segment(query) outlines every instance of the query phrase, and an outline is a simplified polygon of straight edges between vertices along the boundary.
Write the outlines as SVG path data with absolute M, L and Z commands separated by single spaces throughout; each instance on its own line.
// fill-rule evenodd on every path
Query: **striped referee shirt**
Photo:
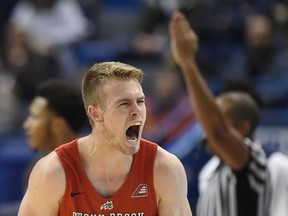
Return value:
M 266 156 L 261 146 L 258 144 L 246 138 L 244 142 L 248 145 L 250 157 L 247 165 L 240 171 L 234 171 L 226 164 L 220 161 L 217 156 L 212 157 L 202 169 L 199 175 L 199 197 L 197 205 L 197 216 L 269 216 L 270 181 L 267 166 Z

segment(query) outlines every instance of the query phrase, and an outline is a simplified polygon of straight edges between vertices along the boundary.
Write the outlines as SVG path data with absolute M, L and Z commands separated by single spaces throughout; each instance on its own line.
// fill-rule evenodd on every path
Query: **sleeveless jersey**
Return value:
M 140 143 L 140 149 L 134 156 L 132 166 L 126 180 L 117 192 L 111 198 L 103 198 L 94 188 L 90 182 L 81 163 L 76 140 L 66 144 L 62 145 L 55 150 L 61 162 L 65 172 L 66 178 L 66 187 L 64 196 L 60 205 L 59 216 L 158 216 L 156 196 L 154 188 L 153 173 L 154 162 L 157 150 L 157 144 L 142 139 Z

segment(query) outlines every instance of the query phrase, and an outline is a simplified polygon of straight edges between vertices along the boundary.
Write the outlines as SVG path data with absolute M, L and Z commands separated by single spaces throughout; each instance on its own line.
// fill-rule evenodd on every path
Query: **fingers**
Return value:
M 190 31 L 190 27 L 189 23 L 185 17 L 184 14 L 178 11 L 175 11 L 172 16 L 169 25 L 169 29 L 170 33 L 172 36 L 177 33 L 177 34 L 181 35 L 185 35 L 186 34 Z
M 189 31 L 190 29 L 190 25 L 188 21 L 184 15 L 184 14 L 178 11 L 176 11 L 175 14 L 175 18 L 178 22 L 183 32 L 184 31 Z
M 177 11 L 175 11 L 172 15 L 169 25 L 170 29 L 170 33 L 173 32 L 174 29 L 176 32 L 176 28 L 179 28 L 179 23 L 178 25 L 180 18 L 181 20 L 181 14 L 182 16 L 181 12 Z
M 179 65 L 185 66 L 188 62 L 194 61 L 198 47 L 198 38 L 194 31 L 190 28 L 190 25 L 186 18 L 181 12 L 177 11 L 176 10 L 173 14 L 169 23 L 170 41 L 170 45 L 171 49 L 175 62 Z
M 190 40 L 192 40 L 197 43 L 198 41 L 198 37 L 197 35 L 190 26 L 190 25 L 184 14 L 178 11 L 175 11 L 172 16 L 171 18 L 170 25 L 170 33 L 172 37 L 173 35 L 175 39 L 176 35 L 178 39 L 182 38 L 186 38 L 186 39 L 190 37 Z

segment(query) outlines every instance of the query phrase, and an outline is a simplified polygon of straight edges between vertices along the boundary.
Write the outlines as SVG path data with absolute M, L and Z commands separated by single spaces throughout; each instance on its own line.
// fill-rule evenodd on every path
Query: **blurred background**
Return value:
M 200 46 L 197 59 L 201 70 L 215 95 L 227 90 L 242 90 L 251 93 L 258 102 L 262 110 L 261 123 L 257 130 L 256 137 L 263 144 L 268 155 L 275 151 L 288 152 L 288 14 L 288 0 L 283 0 L 75 0 L 1 0 L 0 7 L 0 206 L 21 200 L 24 192 L 24 179 L 26 167 L 38 154 L 30 149 L 22 125 L 27 114 L 29 105 L 35 93 L 36 86 L 45 80 L 53 78 L 64 79 L 79 85 L 84 71 L 98 61 L 120 61 L 141 68 L 145 74 L 143 86 L 147 99 L 147 107 L 148 117 L 143 138 L 151 139 L 180 158 L 186 169 L 189 182 L 189 200 L 193 210 L 197 197 L 197 175 L 202 165 L 208 160 L 209 156 L 201 144 L 205 137 L 193 113 L 193 106 L 189 101 L 181 74 L 171 58 L 167 28 L 168 22 L 173 11 L 180 10 L 187 16 L 191 25 L 200 38 Z

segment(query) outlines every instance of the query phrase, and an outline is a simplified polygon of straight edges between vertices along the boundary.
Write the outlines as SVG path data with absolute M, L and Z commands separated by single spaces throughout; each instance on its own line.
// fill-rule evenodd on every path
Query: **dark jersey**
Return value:
M 261 146 L 247 139 L 245 141 L 249 148 L 249 152 L 250 156 L 247 165 L 240 171 L 234 171 L 226 164 L 220 161 L 218 157 L 213 156 L 203 168 L 199 176 L 199 187 L 200 195 L 197 206 L 197 216 L 264 216 L 268 215 L 269 200 L 270 196 L 269 181 L 269 173 L 267 167 L 267 163 L 266 156 Z

